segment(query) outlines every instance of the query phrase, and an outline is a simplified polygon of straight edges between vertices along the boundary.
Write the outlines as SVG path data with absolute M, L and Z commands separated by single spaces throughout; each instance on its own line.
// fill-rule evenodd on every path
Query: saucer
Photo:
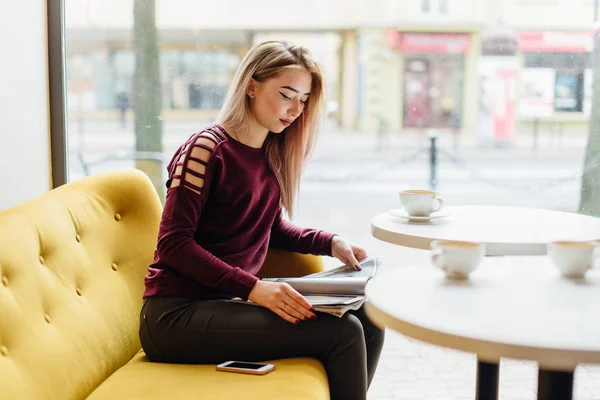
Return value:
M 405 219 L 412 221 L 416 221 L 427 222 L 446 217 L 450 216 L 452 214 L 446 210 L 442 210 L 438 212 L 434 212 L 427 216 L 411 216 L 406 213 L 403 209 L 394 209 L 387 212 L 392 216 Z

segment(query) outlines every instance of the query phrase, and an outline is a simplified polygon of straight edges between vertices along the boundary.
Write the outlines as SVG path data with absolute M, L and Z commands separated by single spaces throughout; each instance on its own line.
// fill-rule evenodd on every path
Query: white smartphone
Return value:
M 223 363 L 216 366 L 217 371 L 233 372 L 257 375 L 264 375 L 274 370 L 275 366 L 274 364 L 258 363 L 252 362 L 232 361 L 228 361 Z

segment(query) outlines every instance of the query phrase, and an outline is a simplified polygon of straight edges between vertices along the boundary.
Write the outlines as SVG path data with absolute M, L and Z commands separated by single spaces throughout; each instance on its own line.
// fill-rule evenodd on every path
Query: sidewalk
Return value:
M 476 375 L 476 359 L 474 355 L 428 345 L 404 337 L 392 331 L 388 331 L 379 367 L 368 395 L 368 400 L 471 400 L 475 399 Z M 502 360 L 500 367 L 499 400 L 535 400 L 537 389 L 537 364 L 531 361 L 512 360 Z M 578 367 L 575 373 L 575 381 L 574 400 L 600 400 L 600 366 L 583 365 Z
M 518 132 L 509 143 L 493 142 L 483 139 L 476 134 L 462 133 L 456 140 L 450 131 L 433 131 L 429 133 L 437 133 L 436 146 L 439 151 L 444 151 L 468 160 L 489 160 L 493 158 L 523 159 L 524 158 L 579 159 L 585 151 L 588 137 L 588 133 L 572 134 L 566 134 L 561 137 L 547 133 L 539 134 L 536 144 L 531 132 Z M 426 132 L 405 131 L 390 133 L 382 137 L 376 133 L 361 133 L 341 130 L 330 127 L 325 127 L 319 137 L 313 157 L 317 159 L 345 159 L 349 153 L 360 159 L 372 158 L 379 159 L 396 159 L 405 157 L 415 154 L 419 150 L 429 155 L 432 142 Z
M 455 139 L 451 132 L 439 130 L 436 142 L 438 151 L 461 157 L 464 161 L 500 159 L 516 160 L 521 159 L 550 159 L 554 160 L 567 159 L 580 160 L 585 150 L 588 137 L 587 133 L 556 135 L 541 131 L 535 143 L 532 132 L 525 131 L 516 133 L 509 143 L 496 143 L 485 140 L 475 133 L 462 133 Z M 374 132 L 360 132 L 344 130 L 337 127 L 335 122 L 329 121 L 321 129 L 312 158 L 317 161 L 360 160 L 382 160 L 395 161 L 422 153 L 425 157 L 429 156 L 431 141 L 427 135 L 433 131 L 418 132 L 406 130 L 381 136 Z M 84 121 L 81 130 L 76 120 L 70 120 L 68 141 L 71 151 L 75 151 L 81 147 L 85 153 L 109 153 L 118 150 L 130 150 L 134 148 L 135 139 L 131 120 L 125 129 L 121 128 L 119 122 L 114 120 L 96 121 Z M 192 134 L 211 122 L 210 121 L 163 121 L 163 146 L 165 155 L 169 155 L 173 151 Z

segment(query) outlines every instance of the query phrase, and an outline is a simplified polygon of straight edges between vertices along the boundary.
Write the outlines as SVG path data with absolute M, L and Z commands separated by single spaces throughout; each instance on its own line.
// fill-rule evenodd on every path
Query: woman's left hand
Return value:
M 337 235 L 332 238 L 332 255 L 339 260 L 345 264 L 351 265 L 357 270 L 361 270 L 361 267 L 358 261 L 363 259 L 367 257 L 366 251 L 362 248 Z

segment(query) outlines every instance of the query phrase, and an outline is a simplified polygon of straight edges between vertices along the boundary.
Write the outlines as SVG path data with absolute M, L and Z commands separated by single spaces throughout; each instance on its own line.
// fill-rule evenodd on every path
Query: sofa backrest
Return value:
M 30 201 L 0 212 L 0 399 L 83 399 L 113 372 L 129 361 L 140 348 L 138 336 L 139 314 L 142 302 L 143 278 L 151 261 L 156 243 L 161 211 L 161 203 L 148 177 L 135 169 L 100 174 L 67 184 Z

